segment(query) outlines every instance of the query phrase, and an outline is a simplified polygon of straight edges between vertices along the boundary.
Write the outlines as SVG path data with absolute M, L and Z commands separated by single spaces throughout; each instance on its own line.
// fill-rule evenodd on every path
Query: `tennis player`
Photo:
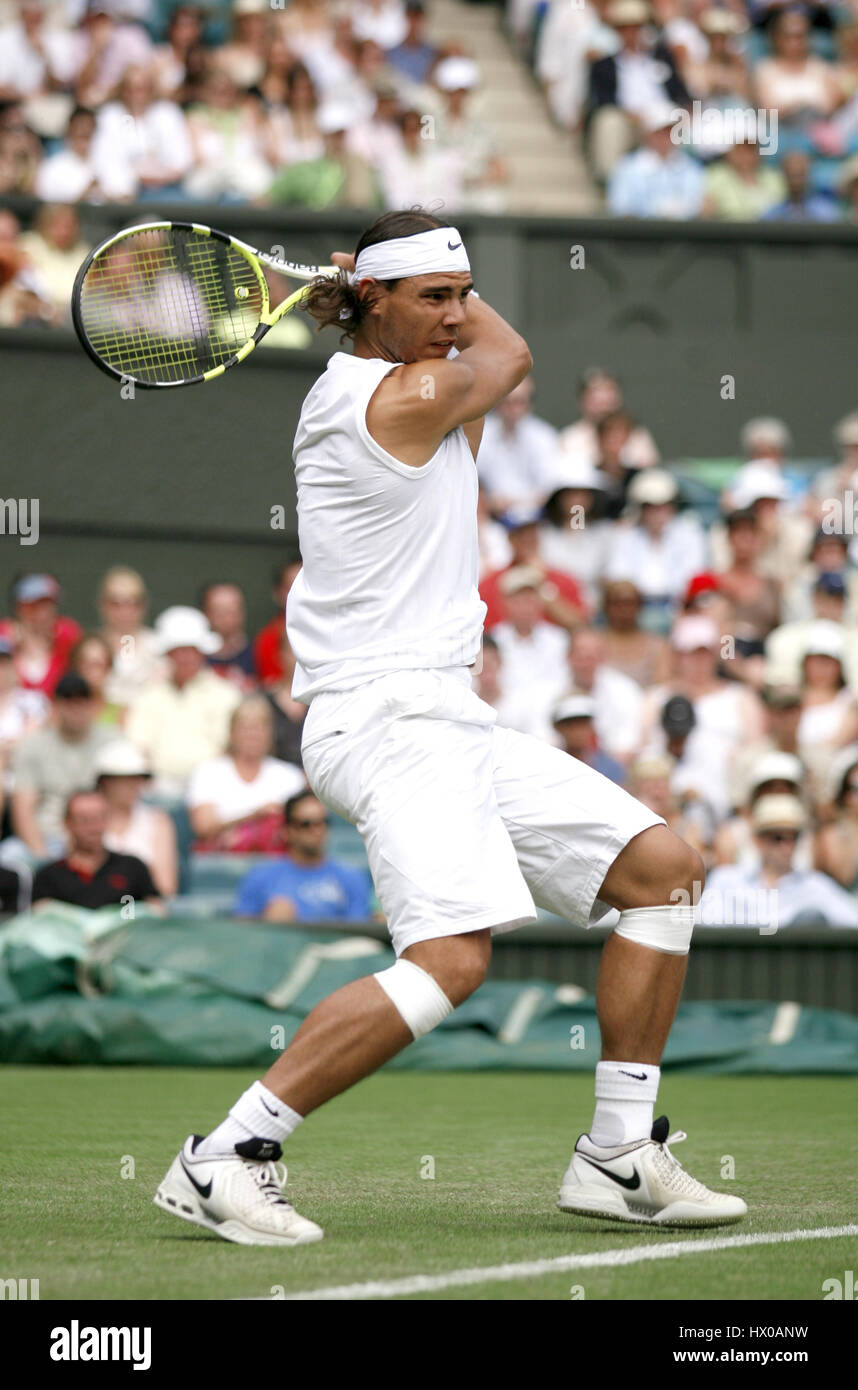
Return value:
M 646 807 L 595 770 L 535 738 L 495 726 L 495 712 L 471 690 L 485 610 L 478 593 L 476 458 L 485 414 L 530 372 L 528 344 L 486 302 L 474 296 L 467 251 L 458 230 L 418 211 L 381 216 L 361 237 L 354 257 L 336 256 L 342 277 L 313 286 L 307 309 L 321 324 L 336 326 L 352 339 L 353 353 L 336 352 L 304 402 L 294 442 L 302 568 L 288 596 L 287 629 L 297 660 L 292 695 L 309 705 L 301 747 L 309 784 L 324 803 L 360 829 L 397 958 L 393 966 L 343 987 L 314 1008 L 268 1073 L 245 1092 L 212 1134 L 189 1137 L 158 1191 L 156 1204 L 237 1243 L 291 1245 L 321 1239 L 322 1230 L 287 1203 L 277 1162 L 284 1142 L 305 1117 L 441 1023 L 485 979 L 493 935 L 535 920 L 537 904 L 586 929 L 615 908 L 620 916 L 604 947 L 596 992 L 603 1056 L 596 1067 L 594 1119 L 578 1140 L 561 1183 L 558 1205 L 565 1213 L 661 1226 L 716 1225 L 737 1220 L 747 1211 L 741 1198 L 712 1192 L 685 1172 L 669 1148 L 668 1120 L 653 1119 L 662 1054 L 682 988 L 692 933 L 694 882 L 705 878 L 701 858 Z

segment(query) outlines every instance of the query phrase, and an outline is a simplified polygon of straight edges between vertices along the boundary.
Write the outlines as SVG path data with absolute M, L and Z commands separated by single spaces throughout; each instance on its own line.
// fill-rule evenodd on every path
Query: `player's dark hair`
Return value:
M 320 278 L 313 282 L 303 305 L 306 312 L 316 320 L 319 330 L 327 326 L 338 326 L 342 331 L 341 339 L 353 336 L 367 316 L 369 305 L 366 294 L 360 296 L 356 286 L 349 283 L 346 273 L 342 271 L 338 279 Z M 365 248 L 398 238 L 406 237 L 449 225 L 444 221 L 420 209 L 389 212 L 379 217 L 361 236 L 355 249 L 355 258 Z M 378 282 L 391 291 L 399 283 L 398 279 Z
M 299 804 L 308 798 L 317 799 L 314 792 L 311 789 L 307 788 L 291 796 L 285 803 L 284 808 L 284 812 L 285 820 L 287 824 L 291 823 L 294 819 L 294 811 Z

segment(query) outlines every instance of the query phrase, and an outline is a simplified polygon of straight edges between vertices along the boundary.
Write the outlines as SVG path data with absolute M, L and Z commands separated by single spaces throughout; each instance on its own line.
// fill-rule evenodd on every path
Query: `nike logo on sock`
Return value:
M 205 1185 L 200 1184 L 193 1176 L 183 1159 L 181 1159 L 181 1165 L 186 1175 L 194 1187 L 205 1200 L 210 1197 L 212 1189 L 212 1179 Z
M 447 245 L 449 250 L 453 251 L 460 248 L 462 244 L 461 242 L 454 244 L 448 241 Z
M 271 1109 L 267 1104 L 264 1099 L 265 1098 L 260 1097 L 261 1102 L 265 1109 L 272 1115 L 279 1118 L 279 1112 L 275 1109 Z
M 637 1170 L 633 1168 L 633 1174 L 631 1178 L 625 1178 L 607 1169 L 596 1163 L 582 1154 L 578 1155 L 592 1166 L 619 1185 L 629 1190 L 635 1190 L 640 1187 L 640 1177 Z
M 622 1070 L 624 1069 L 619 1069 L 621 1075 L 622 1074 L 631 1077 L 631 1078 L 643 1081 L 647 1080 L 647 1074 L 643 1073 L 639 1075 Z

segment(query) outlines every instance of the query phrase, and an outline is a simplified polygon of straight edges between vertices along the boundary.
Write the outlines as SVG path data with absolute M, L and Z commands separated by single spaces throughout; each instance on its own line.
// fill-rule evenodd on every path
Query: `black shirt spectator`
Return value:
M 102 864 L 91 875 L 83 867 L 66 859 L 58 860 L 43 866 L 34 875 L 32 895 L 34 903 L 47 898 L 91 909 L 120 904 L 124 898 L 130 897 L 139 902 L 159 896 L 147 866 L 137 857 L 108 851 Z
M 618 105 L 619 72 L 617 55 L 611 55 L 594 61 L 590 66 L 588 101 L 588 116 L 601 107 Z M 670 50 L 662 39 L 657 39 L 648 55 L 652 62 L 654 76 L 657 72 L 663 91 L 664 101 L 682 107 L 690 106 L 691 98 L 678 71 Z
M 55 900 L 90 909 L 123 904 L 129 899 L 158 908 L 162 901 L 145 862 L 135 856 L 107 850 L 104 845 L 107 805 L 102 793 L 97 790 L 75 792 L 68 798 L 65 814 L 65 826 L 69 848 L 65 857 L 44 865 L 34 875 L 32 901 L 34 906 L 45 900 Z

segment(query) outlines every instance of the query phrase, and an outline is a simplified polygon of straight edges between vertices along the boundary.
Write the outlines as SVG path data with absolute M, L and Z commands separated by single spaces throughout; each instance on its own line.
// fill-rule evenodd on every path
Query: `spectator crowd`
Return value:
M 705 525 L 644 421 L 633 418 L 612 372 L 593 366 L 581 375 L 577 418 L 560 431 L 533 412 L 533 381 L 523 382 L 488 419 L 479 456 L 481 588 L 487 623 L 475 688 L 504 724 L 548 741 L 631 789 L 699 849 L 712 872 L 706 892 L 739 898 L 788 884 L 796 913 L 858 925 L 858 562 L 851 511 L 858 477 L 858 411 L 833 424 L 834 465 L 814 478 L 791 465 L 791 434 L 782 420 L 749 420 L 739 442 L 744 461 L 722 492 L 717 518 Z M 0 0 L 0 193 L 39 200 L 26 232 L 14 211 L 0 207 L 0 326 L 66 322 L 72 280 L 87 251 L 77 204 L 206 204 L 373 209 L 439 204 L 445 213 L 503 211 L 507 173 L 497 136 L 479 114 L 480 65 L 463 42 L 434 43 L 423 0 L 207 0 Z M 146 579 L 124 565 L 106 573 L 97 596 L 98 623 L 87 631 L 64 610 L 57 576 L 31 571 L 16 578 L 0 628 L 0 895 L 4 909 L 57 898 L 89 907 L 131 898 L 159 906 L 187 887 L 189 864 L 229 857 L 250 868 L 234 902 L 239 916 L 286 922 L 314 915 L 368 917 L 375 906 L 366 870 L 330 857 L 334 825 L 307 788 L 299 754 L 304 707 L 291 698 L 292 657 L 282 619 L 299 558 L 277 569 L 272 621 L 251 637 L 241 590 L 226 577 L 149 620 Z M 794 5 L 747 0 L 508 0 L 505 23 L 542 85 L 553 119 L 581 144 L 609 211 L 618 216 L 832 221 L 858 218 L 858 0 Z
M 814 475 L 792 463 L 790 430 L 781 419 L 748 420 L 739 442 L 744 461 L 729 478 L 707 522 L 688 496 L 691 483 L 663 465 L 654 435 L 625 406 L 620 381 L 607 369 L 592 367 L 581 375 L 578 419 L 559 431 L 533 413 L 533 381 L 523 382 L 488 419 L 477 463 L 480 480 L 481 594 L 488 607 L 481 665 L 473 686 L 496 711 L 499 723 L 552 742 L 632 791 L 701 852 L 710 875 L 700 905 L 705 920 L 746 925 L 776 887 L 779 921 L 822 919 L 841 926 L 858 925 L 858 744 L 858 557 L 852 501 L 858 493 L 858 411 L 833 426 L 834 465 Z
M 70 295 L 76 271 L 89 248 L 82 239 L 77 208 L 82 204 L 151 204 L 153 217 L 180 203 L 374 211 L 423 204 L 442 205 L 447 213 L 504 211 L 508 173 L 490 124 L 479 114 L 481 70 L 462 42 L 433 43 L 429 37 L 423 0 L 292 0 L 279 6 L 267 0 L 203 0 L 196 5 L 157 0 L 0 0 L 0 193 L 39 200 L 25 230 L 11 208 L 0 209 L 0 327 L 31 323 L 68 324 Z M 296 318 L 275 337 L 285 346 L 304 346 L 311 335 Z
M 172 605 L 147 626 L 147 589 L 139 573 L 120 565 L 104 575 L 97 601 L 100 624 L 88 632 L 61 611 L 61 590 L 54 575 L 30 572 L 14 581 L 9 617 L 0 622 L 0 792 L 3 836 L 0 840 L 0 895 L 4 912 L 55 901 L 88 908 L 141 902 L 158 911 L 179 893 L 190 861 L 235 862 L 235 912 L 241 917 L 281 923 L 310 917 L 368 919 L 376 906 L 364 864 L 340 863 L 328 853 L 330 818 L 307 787 L 299 751 L 305 707 L 291 698 L 292 657 L 281 610 L 300 563 L 292 560 L 277 568 L 272 595 L 280 611 L 252 640 L 247 636 L 243 593 L 229 581 L 206 585 L 198 606 Z
M 700 907 L 714 924 L 777 896 L 779 924 L 820 918 L 838 926 L 858 926 L 858 542 L 854 538 L 854 498 L 858 493 L 858 411 L 834 424 L 832 467 L 812 474 L 793 461 L 790 429 L 778 418 L 748 420 L 739 442 L 743 458 L 710 508 L 688 505 L 689 479 L 663 466 L 656 437 L 628 411 L 617 376 L 595 365 L 581 375 L 577 420 L 559 430 L 534 413 L 534 381 L 527 379 L 488 417 L 478 458 L 481 594 L 486 606 L 485 634 L 472 685 L 502 724 L 542 739 L 629 789 L 701 852 L 710 874 Z M 295 555 L 273 574 L 271 620 L 251 636 L 242 590 L 226 576 L 203 587 L 194 606 L 171 604 L 150 623 L 144 577 L 123 564 L 104 575 L 96 598 L 97 624 L 87 631 L 65 612 L 56 576 L 28 571 L 13 582 L 8 617 L 0 621 L 0 740 L 2 823 L 0 888 L 6 909 L 56 899 L 89 907 L 135 899 L 157 907 L 200 879 L 201 865 L 234 864 L 232 908 L 240 918 L 284 923 L 322 917 L 368 918 L 377 909 L 358 836 L 315 800 L 303 774 L 300 746 L 305 707 L 290 696 L 294 661 L 282 614 L 301 561 Z M 330 850 L 331 838 L 348 849 L 344 862 Z
M 365 211 L 433 205 L 452 218 L 461 212 L 501 213 L 508 207 L 511 170 L 500 125 L 488 118 L 499 103 L 468 43 L 467 9 L 462 12 L 462 39 L 432 40 L 432 0 L 211 0 L 0 0 L 0 195 L 34 200 L 23 218 L 0 206 L 0 326 L 69 324 L 69 298 L 77 269 L 89 248 L 80 230 L 79 207 L 86 204 L 151 205 L 153 217 L 185 204 Z M 544 91 L 546 113 L 583 152 L 607 212 L 618 217 L 833 222 L 858 220 L 858 0 L 771 3 L 761 0 L 511 0 L 499 14 Z M 301 348 L 311 339 L 305 325 L 295 317 L 269 341 Z
M 579 140 L 595 179 L 604 190 L 607 210 L 615 216 L 833 222 L 858 219 L 858 5 L 852 0 L 582 0 L 507 0 L 507 22 L 540 81 L 555 121 Z
M 492 130 L 478 114 L 480 69 L 461 43 L 434 44 L 427 36 L 425 7 L 421 0 L 292 1 L 279 5 L 264 0 L 187 4 L 162 0 L 0 0 L 0 195 L 28 195 L 45 205 L 24 235 L 8 210 L 0 221 L 0 325 L 66 316 L 70 280 L 83 255 L 73 205 L 84 203 L 152 203 L 153 214 L 178 201 L 312 209 L 357 208 L 368 211 L 430 203 L 442 204 L 448 212 L 504 210 L 506 171 Z

